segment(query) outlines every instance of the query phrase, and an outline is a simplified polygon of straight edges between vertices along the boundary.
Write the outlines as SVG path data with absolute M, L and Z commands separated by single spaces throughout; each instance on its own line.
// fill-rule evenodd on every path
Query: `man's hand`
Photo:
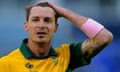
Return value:
M 67 19 L 77 26 L 77 27 L 81 27 L 81 26 L 85 21 L 86 23 L 87 17 L 82 16 L 70 10 L 57 5 L 58 4 L 56 4 L 52 2 L 48 2 L 49 5 L 58 13 L 60 17 L 63 17 Z
M 59 6 L 52 2 L 48 2 L 49 5 L 57 12 L 60 17 L 65 17 L 65 13 L 67 12 L 67 9 L 63 8 L 64 7 Z

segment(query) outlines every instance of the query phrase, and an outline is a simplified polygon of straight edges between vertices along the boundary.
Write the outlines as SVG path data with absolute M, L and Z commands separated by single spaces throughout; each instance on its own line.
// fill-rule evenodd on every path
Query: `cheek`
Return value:
M 49 33 L 51 35 L 53 35 L 55 31 L 55 27 L 53 25 L 48 27 Z
M 57 24 L 56 24 L 52 26 L 53 28 L 53 32 L 56 32 L 57 30 Z
M 29 25 L 28 30 L 27 28 L 28 32 L 28 33 L 32 33 L 34 31 L 34 27 Z
M 51 26 L 51 30 L 53 33 L 56 32 L 56 27 L 57 26 L 53 25 Z

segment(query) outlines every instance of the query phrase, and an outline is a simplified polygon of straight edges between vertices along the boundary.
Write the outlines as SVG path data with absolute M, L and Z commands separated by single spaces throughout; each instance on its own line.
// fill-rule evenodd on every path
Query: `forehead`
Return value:
M 53 9 L 49 7 L 45 7 L 35 6 L 37 7 L 32 7 L 31 11 L 30 12 L 30 16 L 34 16 L 47 17 L 54 17 L 55 15 L 55 13 Z

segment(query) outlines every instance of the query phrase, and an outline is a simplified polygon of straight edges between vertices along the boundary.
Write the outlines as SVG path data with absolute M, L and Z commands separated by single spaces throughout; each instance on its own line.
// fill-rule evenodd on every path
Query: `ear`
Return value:
M 28 33 L 28 22 L 26 22 L 28 21 L 24 22 L 24 28 Z
M 56 22 L 55 27 L 54 33 L 55 32 L 56 32 L 58 28 L 58 24 Z

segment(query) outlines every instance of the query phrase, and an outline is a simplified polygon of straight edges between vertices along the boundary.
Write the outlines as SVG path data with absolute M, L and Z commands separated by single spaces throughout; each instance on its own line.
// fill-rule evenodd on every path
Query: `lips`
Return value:
M 43 37 L 43 36 L 47 35 L 47 32 L 36 32 L 36 33 L 39 37 Z
M 38 32 L 35 34 L 43 34 L 43 35 L 48 33 L 44 32 Z

